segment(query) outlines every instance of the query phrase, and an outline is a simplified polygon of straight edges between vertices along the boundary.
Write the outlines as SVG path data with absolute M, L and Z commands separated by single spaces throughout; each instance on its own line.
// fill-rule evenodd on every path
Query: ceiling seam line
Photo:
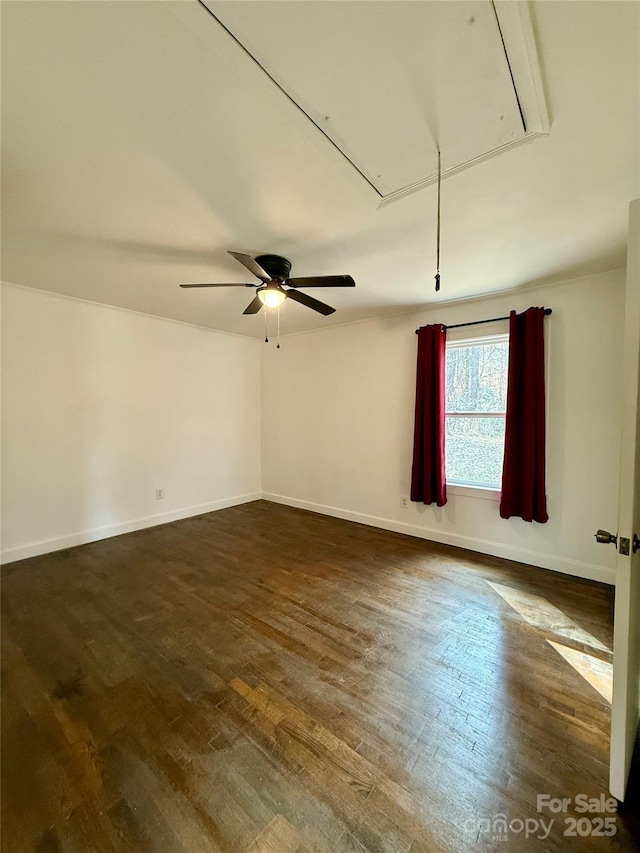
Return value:
M 526 134 L 528 131 L 522 106 L 520 100 L 514 76 L 507 50 L 496 6 L 494 0 L 491 0 L 491 2 L 500 37 L 512 84 L 513 89 L 515 96 L 524 131 Z
M 268 78 L 298 111 L 303 114 L 333 147 L 351 166 L 360 176 L 373 190 L 381 200 L 385 197 L 372 182 L 350 158 L 329 136 L 322 128 L 295 100 L 278 82 L 236 36 L 212 11 L 203 0 L 196 0 L 200 5 L 234 41 Z

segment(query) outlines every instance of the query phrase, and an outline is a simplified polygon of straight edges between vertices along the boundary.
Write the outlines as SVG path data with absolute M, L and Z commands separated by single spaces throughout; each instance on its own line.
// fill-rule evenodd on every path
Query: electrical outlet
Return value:
M 402 495 L 400 504 L 401 508 L 408 508 L 409 504 L 409 497 L 405 496 L 403 496 Z
M 164 498 L 164 489 L 162 488 L 157 488 L 156 491 L 156 500 L 159 500 Z

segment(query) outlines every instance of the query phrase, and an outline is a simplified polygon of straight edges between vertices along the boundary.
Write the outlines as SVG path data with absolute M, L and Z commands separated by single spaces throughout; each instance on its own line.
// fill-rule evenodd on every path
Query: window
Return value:
M 500 489 L 504 448 L 508 356 L 508 334 L 477 339 L 447 343 L 446 354 L 446 427 L 445 434 L 447 483 L 461 485 L 481 488 Z

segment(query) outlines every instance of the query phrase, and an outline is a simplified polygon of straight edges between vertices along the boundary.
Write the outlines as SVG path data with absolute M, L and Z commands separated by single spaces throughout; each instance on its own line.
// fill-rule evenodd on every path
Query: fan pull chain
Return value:
M 265 338 L 264 342 L 267 343 L 269 342 L 268 336 L 267 321 L 267 316 L 268 312 L 265 308 L 263 311 L 264 315 L 265 331 Z
M 437 293 L 440 289 L 440 238 L 441 216 L 441 153 L 438 149 L 438 173 L 437 196 L 437 244 L 436 248 L 437 258 L 437 270 L 435 278 L 435 290 Z
M 277 349 L 280 349 L 280 305 L 278 305 L 277 308 Z

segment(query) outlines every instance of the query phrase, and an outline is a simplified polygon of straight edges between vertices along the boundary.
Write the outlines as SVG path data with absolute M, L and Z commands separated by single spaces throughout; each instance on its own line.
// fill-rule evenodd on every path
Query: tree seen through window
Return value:
M 447 344 L 446 363 L 446 472 L 447 482 L 496 488 L 500 487 L 503 459 L 508 357 L 508 336 L 500 336 L 471 342 Z

